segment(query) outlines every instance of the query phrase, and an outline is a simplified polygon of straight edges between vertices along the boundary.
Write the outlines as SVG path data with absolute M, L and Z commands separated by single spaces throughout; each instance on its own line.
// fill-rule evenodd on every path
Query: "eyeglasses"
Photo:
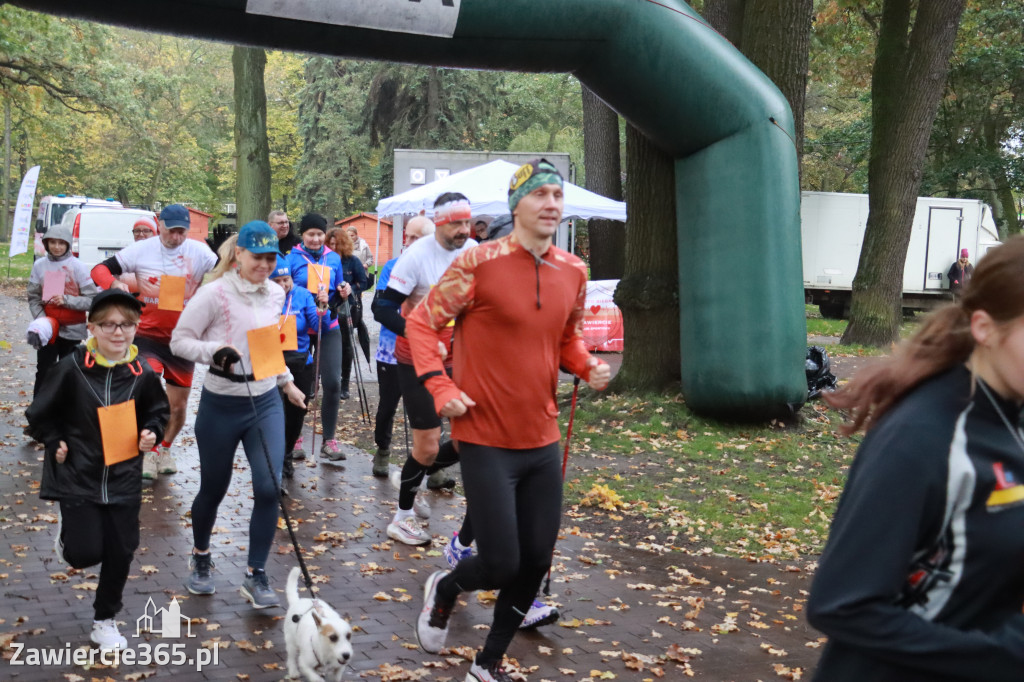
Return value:
M 141 230 L 133 230 L 132 233 L 135 236 L 149 235 L 152 236 L 154 231 L 150 230 L 143 230 L 139 229 Z
M 121 323 L 109 322 L 101 322 L 96 325 L 106 334 L 112 334 L 118 329 L 127 334 L 135 329 L 139 325 L 134 322 L 125 322 Z

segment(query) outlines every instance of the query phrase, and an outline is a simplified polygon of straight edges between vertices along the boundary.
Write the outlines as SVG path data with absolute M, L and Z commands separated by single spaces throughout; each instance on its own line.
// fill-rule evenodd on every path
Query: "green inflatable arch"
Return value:
M 569 71 L 674 158 L 679 253 L 682 390 L 689 407 L 700 413 L 743 418 L 762 418 L 782 414 L 807 396 L 803 364 L 806 343 L 799 234 L 799 186 L 791 111 L 776 87 L 686 4 L 675 0 L 229 0 L 14 0 L 25 8 L 151 30 L 282 49 L 441 66 L 542 72 Z

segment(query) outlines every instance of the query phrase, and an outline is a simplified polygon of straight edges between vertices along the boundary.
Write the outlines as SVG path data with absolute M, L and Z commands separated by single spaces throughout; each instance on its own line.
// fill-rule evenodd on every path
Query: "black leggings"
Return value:
M 391 444 L 394 420 L 401 394 L 397 371 L 397 365 L 376 361 L 379 393 L 379 401 L 375 419 L 374 441 L 377 447 L 382 450 L 388 450 Z
M 139 516 L 141 503 L 102 505 L 85 500 L 60 500 L 61 520 L 61 538 L 64 544 L 63 558 L 74 568 L 82 569 L 101 564 L 94 603 L 94 620 L 103 620 L 114 618 L 122 608 L 122 594 L 127 581 L 134 555 L 140 541 Z
M 308 354 L 296 351 L 287 351 L 284 353 L 286 365 L 293 375 L 293 383 L 305 396 L 308 402 L 312 394 L 314 374 L 314 366 L 311 362 L 307 364 Z M 281 390 L 281 395 L 284 408 L 285 422 L 285 454 L 292 452 L 300 435 L 308 408 L 301 408 L 291 403 Z
M 477 663 L 485 665 L 501 660 L 532 603 L 551 562 L 561 518 L 562 480 L 558 442 L 534 449 L 512 450 L 460 442 L 460 460 L 470 519 L 477 542 L 478 553 L 459 562 L 455 569 L 438 584 L 438 599 L 452 603 L 461 591 L 500 590 L 494 611 L 493 623 L 483 649 L 477 656 Z

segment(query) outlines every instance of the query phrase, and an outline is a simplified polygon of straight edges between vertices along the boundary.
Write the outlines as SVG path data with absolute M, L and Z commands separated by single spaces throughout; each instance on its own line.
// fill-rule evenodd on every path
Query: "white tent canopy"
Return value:
M 473 215 L 488 215 L 495 216 L 509 213 L 507 193 L 510 179 L 519 166 L 500 159 L 463 171 L 382 200 L 376 206 L 377 215 L 418 214 L 422 209 L 428 217 L 432 217 L 434 200 L 440 195 L 449 191 L 461 193 L 469 198 Z M 621 221 L 626 221 L 626 202 L 614 201 L 567 182 L 564 186 L 565 204 L 563 214 L 563 219 L 576 218 L 584 219 L 599 218 Z

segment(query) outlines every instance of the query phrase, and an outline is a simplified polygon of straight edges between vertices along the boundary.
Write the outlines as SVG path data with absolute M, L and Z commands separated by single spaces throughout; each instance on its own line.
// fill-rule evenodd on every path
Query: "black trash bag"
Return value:
M 830 370 L 830 360 L 826 349 L 821 346 L 812 346 L 807 348 L 805 370 L 808 389 L 808 400 L 816 399 L 822 391 L 834 390 L 837 383 L 837 378 Z

